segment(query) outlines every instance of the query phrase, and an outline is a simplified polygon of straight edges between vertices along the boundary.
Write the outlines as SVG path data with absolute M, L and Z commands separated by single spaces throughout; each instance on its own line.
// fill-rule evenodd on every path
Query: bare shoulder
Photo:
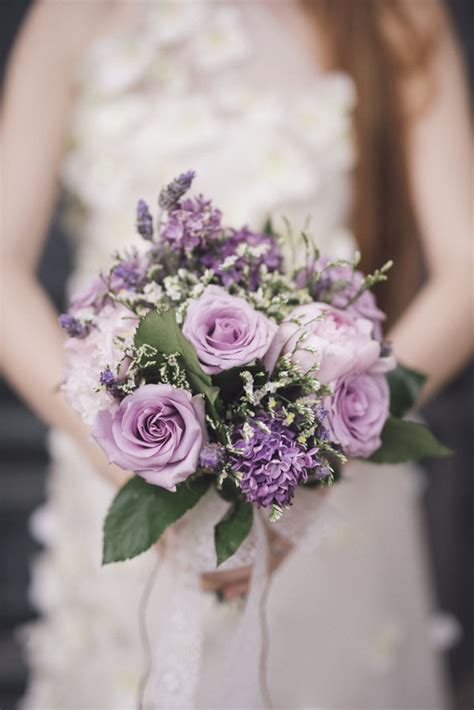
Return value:
M 18 39 L 13 58 L 15 62 L 15 55 L 41 56 L 43 63 L 56 67 L 59 72 L 77 61 L 91 43 L 102 34 L 106 33 L 109 25 L 113 23 L 121 4 L 118 0 L 36 0 L 28 13 Z

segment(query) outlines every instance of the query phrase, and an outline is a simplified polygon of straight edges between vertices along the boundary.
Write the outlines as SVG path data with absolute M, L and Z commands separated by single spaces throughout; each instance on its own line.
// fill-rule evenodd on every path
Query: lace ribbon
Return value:
M 203 571 L 215 568 L 215 554 L 213 548 L 213 529 L 227 505 L 214 494 L 209 494 L 176 527 L 158 572 L 157 582 L 150 597 L 147 612 L 148 635 L 151 639 L 152 669 L 141 708 L 157 710 L 187 709 L 196 708 L 196 699 L 203 673 L 210 673 L 212 677 L 206 680 L 206 699 L 197 706 L 212 710 L 234 710 L 242 708 L 261 710 L 272 708 L 266 681 L 267 633 L 266 629 L 265 602 L 269 584 L 268 562 L 269 546 L 265 523 L 261 514 L 255 515 L 251 537 L 227 567 L 242 565 L 252 559 L 253 569 L 245 606 L 238 619 L 236 628 L 229 614 L 229 629 L 232 635 L 219 670 L 205 669 L 204 646 L 206 625 L 215 609 L 214 597 L 201 591 L 200 576 Z M 302 491 L 297 502 L 279 525 L 281 533 L 307 551 L 314 551 L 342 516 L 336 496 L 331 491 L 324 497 L 309 491 Z
M 268 542 L 265 526 L 260 515 L 254 515 L 254 524 L 256 539 L 256 557 L 251 577 L 247 602 L 229 651 L 224 674 L 221 684 L 216 682 L 216 699 L 211 701 L 210 707 L 225 710 L 239 708 L 251 708 L 257 710 L 264 708 L 270 708 L 271 704 L 266 684 L 265 654 L 264 650 L 266 638 L 264 602 L 269 583 L 268 564 Z

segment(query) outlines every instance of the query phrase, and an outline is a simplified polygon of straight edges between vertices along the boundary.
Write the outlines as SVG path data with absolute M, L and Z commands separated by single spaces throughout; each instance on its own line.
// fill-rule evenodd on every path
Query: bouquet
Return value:
M 352 261 L 332 261 L 319 253 L 305 233 L 300 235 L 300 245 L 305 254 L 304 266 L 291 272 L 285 269 L 280 240 L 269 221 L 261 231 L 225 226 L 220 211 L 203 195 L 188 197 L 195 172 L 187 171 L 161 190 L 157 220 L 143 200 L 138 201 L 135 225 L 145 248 L 116 254 L 109 270 L 97 276 L 86 291 L 73 298 L 68 313 L 60 316 L 60 323 L 67 332 L 68 369 L 64 388 L 72 404 L 92 427 L 92 435 L 111 461 L 135 474 L 118 492 L 105 519 L 103 561 L 109 563 L 134 557 L 156 543 L 165 530 L 198 503 L 212 486 L 228 503 L 227 512 L 214 528 L 217 565 L 233 555 L 250 532 L 255 509 L 262 509 L 275 524 L 292 504 L 297 486 L 327 486 L 338 480 L 340 467 L 350 456 L 380 463 L 395 463 L 449 453 L 423 425 L 401 418 L 412 407 L 424 377 L 397 364 L 389 343 L 382 338 L 383 312 L 378 308 L 371 287 L 387 278 L 390 262 L 367 277 L 357 269 L 357 254 Z

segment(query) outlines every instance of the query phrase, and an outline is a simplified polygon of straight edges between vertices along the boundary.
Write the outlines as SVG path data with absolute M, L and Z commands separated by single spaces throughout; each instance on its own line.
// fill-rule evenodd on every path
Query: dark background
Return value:
M 472 425 L 474 421 L 474 362 L 426 408 L 424 415 L 437 435 L 456 452 L 450 460 L 426 461 L 427 485 L 424 500 L 424 512 L 428 527 L 438 603 L 441 609 L 453 613 L 463 626 L 463 636 L 449 654 L 448 662 L 456 707 L 460 710 L 474 709 L 474 470 L 474 449 Z M 27 675 L 20 648 L 15 636 L 15 627 L 35 617 L 35 613 L 28 601 L 29 562 L 37 549 L 28 532 L 28 519 L 31 513 L 44 499 L 48 458 L 45 445 L 46 429 L 23 405 L 4 383 L 0 381 L 0 455 L 3 466 L 0 476 L 0 709 L 7 710 L 14 708 L 25 687 Z M 46 249 L 39 270 L 40 279 L 58 308 L 63 306 L 65 280 L 71 268 L 71 253 L 55 217 L 52 223 Z M 10 48 L 30 0 L 0 0 L 0 75 L 2 80 Z M 472 81 L 474 64 L 474 2 L 470 0 L 450 0 L 448 4 L 461 39 Z M 415 2 L 427 2 L 431 0 L 411 0 Z

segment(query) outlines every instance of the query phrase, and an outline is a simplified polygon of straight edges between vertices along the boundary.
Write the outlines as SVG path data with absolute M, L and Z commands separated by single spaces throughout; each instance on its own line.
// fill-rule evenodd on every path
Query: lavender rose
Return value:
M 185 389 L 176 389 L 166 384 L 148 384 L 140 387 L 133 393 L 125 397 L 114 411 L 104 410 L 98 413 L 93 425 L 92 435 L 106 453 L 110 462 L 134 471 L 150 483 L 175 491 L 177 484 L 183 481 L 196 471 L 202 446 L 206 439 L 204 402 L 201 396 L 193 396 Z
M 328 411 L 328 424 L 335 441 L 339 442 L 345 454 L 352 456 L 366 458 L 379 448 L 381 444 L 380 435 L 389 413 L 389 389 L 387 381 L 384 375 L 365 373 L 356 375 L 352 375 L 339 381 L 336 387 L 335 393 L 331 398 L 327 398 L 326 406 Z
M 374 367 L 379 359 L 381 351 L 380 343 L 373 338 L 373 324 L 368 320 L 334 308 L 324 303 L 313 303 L 297 307 L 281 325 L 264 360 L 265 367 L 271 372 L 280 355 L 290 353 L 293 361 L 297 363 L 304 373 L 317 368 L 317 377 L 323 383 L 329 383 L 349 373 L 362 372 Z M 381 363 L 378 371 L 383 371 L 384 367 Z
M 215 374 L 237 366 L 241 366 L 265 355 L 276 332 L 277 326 L 260 312 L 254 310 L 244 299 L 231 296 L 222 288 L 212 285 L 207 287 L 202 296 L 198 299 L 190 302 L 183 327 L 183 333 L 195 348 L 203 370 L 209 374 Z

